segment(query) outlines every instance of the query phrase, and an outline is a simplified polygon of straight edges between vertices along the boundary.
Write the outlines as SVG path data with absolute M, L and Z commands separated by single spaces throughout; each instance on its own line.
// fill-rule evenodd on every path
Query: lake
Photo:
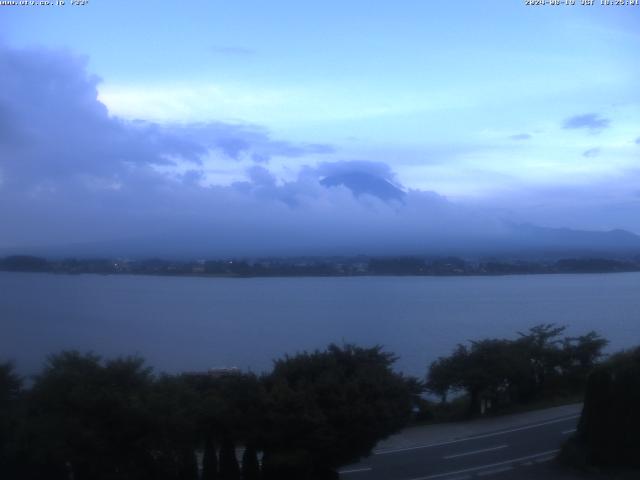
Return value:
M 140 354 L 157 370 L 170 372 L 204 370 L 212 367 L 233 366 L 258 372 L 269 370 L 273 359 L 299 351 L 324 347 L 331 342 L 346 342 L 366 346 L 380 344 L 400 357 L 395 369 L 422 377 L 431 361 L 450 352 L 460 342 L 488 337 L 510 337 L 542 322 L 566 325 L 571 336 L 595 330 L 611 341 L 609 351 L 640 344 L 640 273 L 479 277 L 221 278 L 31 274 L 0 272 L 0 360 L 13 359 L 21 373 L 37 372 L 48 354 L 64 349 L 90 350 L 105 356 Z

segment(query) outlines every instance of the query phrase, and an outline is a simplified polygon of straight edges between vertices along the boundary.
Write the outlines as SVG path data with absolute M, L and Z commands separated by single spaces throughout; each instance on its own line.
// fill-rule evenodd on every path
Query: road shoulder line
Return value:
M 497 447 L 491 447 L 473 451 L 461 453 L 450 455 L 444 456 L 443 459 L 451 459 L 466 456 L 482 453 L 493 451 L 506 448 L 509 446 L 505 444 L 506 445 L 495 446 Z
M 560 451 L 557 449 L 517 458 L 511 459 L 505 461 L 488 464 L 476 467 L 473 467 L 461 470 L 447 472 L 426 476 L 412 478 L 409 480 L 428 480 L 477 471 L 513 464 L 524 461 L 554 454 Z
M 478 439 L 487 438 L 506 434 L 540 427 L 573 419 L 580 417 L 580 413 L 536 424 L 527 425 L 507 430 L 493 432 L 485 434 L 481 434 L 453 440 L 444 442 L 420 445 L 402 448 L 374 451 L 372 455 L 382 455 L 414 450 L 449 445 L 466 441 L 470 441 Z

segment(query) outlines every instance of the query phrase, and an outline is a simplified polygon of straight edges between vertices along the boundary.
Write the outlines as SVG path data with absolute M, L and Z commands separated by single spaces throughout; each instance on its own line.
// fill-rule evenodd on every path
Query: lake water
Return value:
M 486 337 L 515 337 L 517 332 L 543 322 L 566 325 L 570 335 L 596 330 L 611 341 L 609 351 L 640 344 L 640 273 L 577 275 L 533 275 L 490 277 L 398 277 L 217 279 L 213 278 L 30 274 L 0 272 L 0 359 L 13 359 L 22 373 L 37 372 L 47 354 L 64 349 L 90 350 L 105 356 L 141 354 L 158 370 L 173 372 L 231 365 L 258 372 L 270 369 L 273 358 L 303 350 L 322 348 L 331 342 L 351 342 L 365 346 L 380 344 L 400 356 L 396 369 L 423 377 L 430 361 L 451 351 L 457 343 Z

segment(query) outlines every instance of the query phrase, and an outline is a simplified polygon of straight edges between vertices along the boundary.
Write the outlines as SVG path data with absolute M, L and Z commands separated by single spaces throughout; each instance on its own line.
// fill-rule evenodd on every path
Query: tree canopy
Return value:
M 413 401 L 420 387 L 419 383 L 393 372 L 391 368 L 395 358 L 378 347 L 331 346 L 324 351 L 305 353 L 277 360 L 271 373 L 262 377 L 236 372 L 221 374 L 206 372 L 175 375 L 155 375 L 140 357 L 105 359 L 93 354 L 68 351 L 50 356 L 30 388 L 24 389 L 11 364 L 0 364 L 0 475 L 3 479 L 100 480 L 239 480 L 242 474 L 248 480 L 258 477 L 284 479 L 289 475 L 296 479 L 334 477 L 336 468 L 369 453 L 377 441 L 403 427 L 410 418 Z M 238 445 L 245 447 L 241 467 L 236 456 Z M 258 460 L 258 451 L 264 452 L 262 466 Z
M 396 358 L 391 354 L 384 352 L 381 347 L 362 348 L 351 345 L 342 346 L 330 345 L 326 350 L 301 354 L 276 361 L 273 371 L 266 379 L 268 395 L 268 440 L 265 446 L 265 455 L 300 463 L 296 467 L 305 469 L 332 468 L 352 462 L 369 453 L 379 440 L 401 429 L 410 419 L 414 399 L 417 394 L 416 385 L 403 376 L 392 371 L 391 367 Z
M 578 450 L 584 462 L 591 465 L 604 466 L 619 466 L 640 467 L 640 411 L 638 407 L 640 403 L 640 346 L 617 354 L 592 372 L 588 379 L 584 405 L 577 432 L 564 449 L 565 457 L 570 450 Z
M 430 365 L 426 383 L 427 389 L 445 402 L 449 393 L 465 393 L 469 398 L 469 414 L 477 414 L 487 408 L 494 408 L 514 403 L 525 403 L 540 398 L 583 389 L 588 374 L 601 356 L 607 341 L 593 331 L 578 337 L 561 337 L 566 328 L 552 324 L 542 324 L 533 327 L 515 339 L 486 339 L 472 342 L 468 345 L 458 345 L 450 356 L 439 358 Z

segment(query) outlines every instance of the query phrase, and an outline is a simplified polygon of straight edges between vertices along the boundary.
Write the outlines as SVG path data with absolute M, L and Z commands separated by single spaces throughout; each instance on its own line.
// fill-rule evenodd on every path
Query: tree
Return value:
M 260 476 L 260 468 L 257 456 L 257 452 L 255 446 L 251 444 L 246 445 L 242 458 L 242 476 L 243 480 L 259 480 Z
M 519 349 L 527 356 L 529 364 L 531 368 L 529 381 L 528 392 L 532 397 L 538 396 L 543 393 L 548 384 L 558 377 L 561 373 L 560 367 L 562 363 L 563 354 L 560 348 L 562 341 L 559 337 L 566 330 L 566 326 L 559 326 L 552 323 L 548 324 L 540 324 L 529 329 L 527 334 L 519 332 L 520 338 L 517 342 Z
M 0 269 L 11 271 L 19 271 L 40 272 L 47 271 L 50 267 L 50 266 L 46 259 L 39 257 L 24 255 L 17 255 L 4 258 L 0 263 Z
M 551 324 L 533 326 L 527 333 L 519 333 L 520 337 L 516 340 L 504 339 L 486 339 L 478 341 L 471 341 L 469 346 L 459 344 L 449 357 L 441 357 L 430 365 L 426 385 L 430 392 L 440 396 L 443 403 L 449 393 L 462 389 L 469 397 L 469 414 L 474 415 L 480 413 L 490 404 L 492 408 L 515 402 L 525 403 L 541 397 L 562 394 L 567 391 L 578 391 L 583 387 L 589 372 L 597 363 L 607 342 L 594 332 L 578 337 L 559 338 L 566 328 Z
M 218 480 L 218 463 L 216 447 L 212 434 L 208 434 L 205 438 L 204 443 L 202 480 Z
M 22 394 L 22 380 L 15 372 L 14 366 L 11 362 L 0 363 L 0 477 L 5 478 L 13 478 L 17 477 L 17 470 L 19 467 L 17 437 L 19 423 L 22 419 L 22 413 L 19 408 L 19 404 Z
M 233 441 L 228 435 L 222 442 L 220 453 L 220 480 L 240 480 L 240 470 L 235 451 L 235 446 Z
M 448 394 L 457 390 L 462 387 L 462 370 L 467 361 L 468 351 L 463 345 L 459 345 L 450 357 L 440 357 L 430 365 L 427 377 L 426 385 L 426 389 L 431 393 L 439 396 L 443 405 L 447 400 Z
M 0 363 L 0 411 L 5 412 L 13 402 L 17 400 L 21 393 L 22 385 L 22 379 L 16 374 L 14 365 L 10 362 Z
M 484 413 L 484 409 L 495 408 L 501 403 L 510 403 L 516 387 L 526 367 L 520 354 L 511 341 L 498 339 L 489 339 L 473 342 L 461 370 L 460 386 L 468 392 L 470 399 L 470 414 Z
M 567 442 L 563 449 L 563 457 L 567 460 L 601 466 L 628 467 L 640 468 L 640 411 L 638 407 L 640 403 L 640 346 L 636 348 L 616 354 L 603 364 L 598 366 L 589 376 L 583 409 L 576 435 Z
M 153 478 L 154 457 L 149 445 L 150 440 L 149 433 L 153 431 L 155 418 L 150 412 L 148 398 L 153 380 L 151 372 L 142 359 L 133 357 L 104 362 L 98 356 L 73 352 L 64 352 L 49 358 L 42 373 L 36 379 L 29 398 L 30 409 L 29 426 L 32 438 L 37 439 L 31 444 L 33 476 L 43 476 L 39 472 L 55 472 L 50 477 L 66 478 L 72 474 L 76 480 L 93 479 L 106 479 Z
M 330 345 L 327 350 L 301 354 L 276 361 L 272 373 L 265 378 L 268 417 L 263 460 L 265 478 L 333 478 L 337 467 L 352 462 L 369 453 L 379 440 L 401 429 L 411 418 L 416 383 L 392 371 L 391 367 L 395 360 L 393 355 L 382 351 L 382 347 L 362 348 L 351 345 L 340 346 Z
M 591 374 L 587 383 L 584 406 L 578 427 L 578 436 L 588 444 L 588 453 L 589 461 L 596 464 L 607 463 L 607 459 L 611 457 L 614 449 L 610 431 L 613 419 L 613 415 L 611 394 L 612 378 L 609 372 L 604 369 L 600 369 Z
M 431 365 L 427 378 L 427 388 L 432 392 L 438 394 L 444 399 L 449 391 L 462 390 L 466 392 L 469 398 L 469 415 L 481 414 L 486 408 L 493 408 L 501 403 L 509 403 L 516 392 L 516 388 L 523 371 L 524 362 L 522 357 L 511 341 L 498 339 L 486 339 L 479 341 L 472 341 L 470 346 L 458 345 L 450 357 L 442 357 Z
M 609 342 L 593 331 L 589 331 L 586 335 L 575 337 L 568 337 L 563 340 L 562 351 L 563 355 L 562 368 L 568 380 L 572 383 L 574 387 L 583 385 L 590 371 L 595 367 L 602 356 L 602 351 Z
M 424 274 L 426 270 L 426 266 L 424 260 L 417 258 L 402 257 L 398 258 L 376 258 L 369 260 L 369 269 L 372 273 L 386 275 L 409 275 Z
M 146 404 L 148 413 L 153 420 L 147 433 L 147 444 L 154 457 L 154 475 L 161 478 L 187 480 L 195 480 L 197 476 L 197 467 L 195 459 L 195 451 L 198 444 L 197 426 L 198 422 L 198 410 L 200 398 L 189 382 L 182 376 L 161 375 L 153 384 Z
M 254 374 L 238 373 L 222 375 L 203 374 L 184 375 L 185 379 L 198 394 L 197 420 L 199 443 L 204 444 L 203 475 L 204 479 L 225 478 L 237 478 L 239 471 L 234 445 L 258 445 L 261 441 L 264 422 L 265 396 L 263 385 Z M 218 460 L 215 447 L 216 443 L 221 446 Z
M 31 447 L 33 458 L 30 466 L 34 477 L 50 472 L 54 473 L 54 478 L 64 478 L 70 474 L 81 480 L 95 474 L 101 469 L 104 459 L 102 438 L 98 433 L 104 418 L 101 405 L 102 397 L 99 393 L 103 379 L 100 358 L 91 354 L 83 355 L 76 352 L 64 352 L 60 354 L 49 357 L 42 373 L 37 376 L 30 395 L 31 414 L 29 420 L 29 425 L 34 441 Z

